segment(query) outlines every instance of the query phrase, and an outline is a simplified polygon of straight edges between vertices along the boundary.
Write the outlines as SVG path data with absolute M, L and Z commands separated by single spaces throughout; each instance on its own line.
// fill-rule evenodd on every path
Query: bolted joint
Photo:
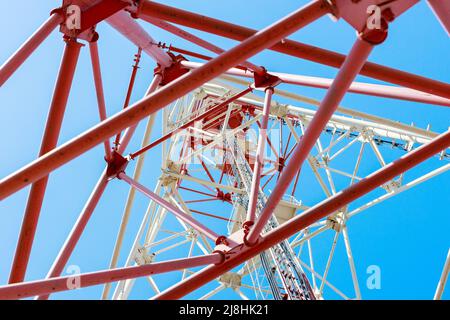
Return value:
M 175 55 L 170 52 L 166 52 L 172 59 L 172 64 L 168 67 L 164 68 L 158 64 L 158 66 L 154 70 L 154 74 L 160 74 L 162 78 L 160 84 L 161 87 L 175 80 L 190 71 L 189 69 L 182 66 L 181 61 L 188 61 L 184 56 L 180 55 Z
M 99 39 L 99 35 L 98 33 L 94 31 L 91 35 L 91 37 L 88 41 L 92 43 L 97 42 Z
M 226 236 L 225 236 L 222 235 L 218 237 L 215 242 L 216 246 L 221 245 L 223 245 L 228 246 L 229 244 L 229 243 Z
M 112 150 L 111 156 L 109 159 L 105 159 L 107 163 L 107 169 L 106 173 L 109 181 L 119 176 L 120 173 L 124 172 L 129 162 L 129 160 L 114 150 L 113 152 Z
M 139 18 L 143 2 L 144 1 L 138 0 L 122 0 L 129 3 L 129 5 L 125 10 L 129 12 L 131 17 L 135 19 L 137 19 Z
M 247 236 L 248 238 L 248 233 L 247 231 L 244 235 L 243 239 L 243 243 L 248 247 L 252 247 L 259 243 L 259 242 L 261 238 L 261 236 L 258 236 L 258 237 L 255 242 L 252 243 L 248 241 Z
M 388 30 L 389 22 L 392 22 L 395 18 L 394 14 L 390 8 L 386 8 L 381 12 L 380 23 L 379 27 L 370 29 L 366 26 L 358 35 L 360 38 L 368 42 L 373 45 L 377 45 L 383 43 L 386 39 L 388 35 Z
M 242 225 L 243 230 L 245 235 L 249 233 L 250 229 L 251 226 L 254 225 L 254 221 L 245 221 Z
M 256 88 L 268 90 L 266 89 L 272 89 L 282 81 L 276 76 L 272 75 L 269 73 L 267 71 L 263 66 L 262 68 L 264 73 L 260 73 L 254 72 L 254 87 Z
M 223 251 L 219 250 L 215 250 L 211 252 L 214 253 L 221 255 L 219 256 L 221 256 L 221 260 L 219 262 L 215 263 L 215 265 L 219 265 L 223 263 L 227 260 L 229 259 L 228 255 L 226 255 Z
M 50 16 L 54 14 L 56 14 L 60 16 L 62 18 L 66 17 L 65 16 L 64 7 L 57 7 L 59 8 L 55 8 L 50 11 Z

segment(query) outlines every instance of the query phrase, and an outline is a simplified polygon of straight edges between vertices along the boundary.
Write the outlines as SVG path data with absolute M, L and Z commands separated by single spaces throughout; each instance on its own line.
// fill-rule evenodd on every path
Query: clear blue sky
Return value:
M 449 177 L 448 172 L 367 211 L 351 221 L 349 230 L 364 298 L 410 298 L 429 299 L 433 296 L 450 242 L 448 227 L 450 222 Z M 54 32 L 45 42 L 0 90 L 0 124 L 3 134 L 0 165 L 0 176 L 5 176 L 33 160 L 37 154 L 63 47 L 60 33 Z M 102 159 L 103 147 L 99 146 L 54 172 L 51 176 L 27 274 L 27 280 L 41 279 L 45 276 L 105 165 Z M 425 3 L 422 1 L 392 24 L 388 40 L 373 51 L 369 60 L 450 83 L 449 39 Z M 112 182 L 88 226 L 69 263 L 79 265 L 83 272 L 104 269 L 108 267 L 127 191 L 123 182 Z M 299 7 L 307 1 L 247 1 L 207 2 L 170 0 L 167 4 L 257 29 L 263 28 Z M 106 24 L 98 25 L 99 43 L 108 115 L 112 115 L 121 109 L 130 72 L 135 47 Z M 443 107 L 348 94 L 342 102 L 344 106 L 425 128 L 429 123 L 436 132 L 446 131 L 450 124 L 450 109 Z M 98 116 L 88 51 L 85 46 L 82 51 L 60 138 L 60 144 L 98 123 Z M 20 45 L 48 16 L 50 10 L 59 5 L 59 1 L 41 0 L 27 0 L 14 3 L 14 9 L 0 11 L 0 34 L 2 39 L 0 63 L 6 60 Z M 28 192 L 28 187 L 0 203 L 0 284 L 7 281 Z M 354 30 L 343 21 L 332 22 L 327 16 L 289 38 L 347 54 L 355 38 Z M 250 60 L 270 70 L 334 78 L 337 70 L 272 52 L 263 52 Z M 124 244 L 125 251 L 119 261 L 123 264 L 147 204 L 144 198 L 138 197 Z M 134 101 L 142 96 L 151 78 L 154 62 L 144 56 L 133 96 Z M 337 259 L 334 271 L 329 277 L 342 290 L 352 293 L 345 259 Z M 382 272 L 382 290 L 369 290 L 365 287 L 366 267 L 373 264 L 380 265 Z M 155 39 L 189 49 L 203 51 L 152 26 L 144 26 Z M 101 287 L 97 286 L 73 292 L 57 294 L 53 298 L 100 298 Z M 159 158 L 155 155 L 147 164 L 143 178 L 147 186 L 153 187 L 159 174 Z M 322 90 L 290 87 L 293 91 L 319 99 L 325 94 Z M 223 48 L 230 48 L 235 42 L 197 32 L 207 40 L 213 41 Z M 130 149 L 138 147 L 143 129 L 141 125 Z M 437 165 L 432 161 L 417 168 L 417 174 Z M 328 250 L 329 240 L 317 243 L 318 250 Z M 235 298 L 234 294 L 226 291 L 216 297 Z M 159 120 L 155 127 L 153 139 L 161 132 Z M 342 245 L 335 255 L 345 257 Z M 375 83 L 373 79 L 361 77 L 357 80 Z M 341 268 L 345 274 L 341 278 L 339 274 Z M 450 288 L 444 297 L 450 298 Z M 142 297 L 139 292 L 132 297 Z

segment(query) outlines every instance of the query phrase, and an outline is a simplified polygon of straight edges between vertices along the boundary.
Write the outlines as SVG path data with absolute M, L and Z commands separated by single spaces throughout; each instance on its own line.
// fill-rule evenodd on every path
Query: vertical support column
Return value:
M 253 173 L 249 202 L 246 219 L 248 224 L 253 224 L 255 220 L 256 216 L 256 212 L 257 202 L 260 186 L 261 173 L 264 162 L 265 143 L 267 136 L 267 130 L 270 111 L 272 96 L 274 91 L 273 87 L 268 87 L 265 91 L 265 97 L 263 111 L 259 133 L 257 150 Z
M 106 119 L 106 110 L 104 94 L 103 88 L 101 71 L 99 57 L 97 41 L 99 39 L 94 39 L 96 40 L 90 42 L 89 45 L 91 60 L 93 71 L 94 82 L 96 90 L 97 100 L 100 119 L 102 121 Z M 107 160 L 111 158 L 111 149 L 110 142 L 109 138 L 104 141 L 105 155 Z
M 0 88 L 11 76 L 25 61 L 50 34 L 63 20 L 63 18 L 60 14 L 55 12 L 39 27 L 36 31 L 0 68 Z
M 314 117 L 294 151 L 289 162 L 269 198 L 264 209 L 261 213 L 259 219 L 247 235 L 246 241 L 250 244 L 255 244 L 260 236 L 262 230 L 289 186 L 292 180 L 300 168 L 315 144 L 323 129 L 337 108 L 354 79 L 358 74 L 368 57 L 373 48 L 373 44 L 358 37 L 355 43 L 327 93 Z
M 80 51 L 82 45 L 74 39 L 64 38 L 66 43 L 57 80 L 55 86 L 54 92 L 40 149 L 39 156 L 42 156 L 56 147 L 73 79 Z M 45 192 L 48 180 L 48 176 L 46 176 L 32 184 L 28 199 L 23 221 L 12 267 L 10 276 L 9 283 L 22 282 L 24 279 L 40 213 Z

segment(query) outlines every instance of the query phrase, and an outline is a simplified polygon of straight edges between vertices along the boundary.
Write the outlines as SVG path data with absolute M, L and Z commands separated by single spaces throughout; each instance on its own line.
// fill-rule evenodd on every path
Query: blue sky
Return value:
M 386 298 L 432 298 L 450 244 L 448 172 L 367 211 L 351 221 L 349 228 L 357 269 L 362 285 L 362 296 L 369 299 Z M 63 47 L 60 33 L 55 31 L 45 42 L 0 90 L 1 111 L 0 124 L 3 134 L 0 165 L 0 176 L 5 176 L 33 160 L 38 152 L 41 138 Z M 102 145 L 94 149 L 52 173 L 46 195 L 27 274 L 27 280 L 41 279 L 45 276 L 104 167 Z M 447 36 L 425 3 L 421 2 L 391 25 L 387 41 L 373 51 L 369 60 L 450 83 L 450 45 Z M 79 265 L 83 272 L 107 269 L 127 192 L 126 184 L 113 180 L 94 214 L 69 263 Z M 99 45 L 108 116 L 121 110 L 136 48 L 108 25 L 100 24 L 97 30 L 100 35 Z M 167 4 L 257 29 L 261 29 L 296 9 L 307 1 L 280 1 L 275 7 L 272 1 L 234 1 L 220 2 L 180 1 L 170 0 Z M 341 102 L 344 106 L 424 128 L 431 123 L 433 131 L 442 132 L 449 128 L 450 110 L 444 107 L 349 94 Z M 85 46 L 82 50 L 59 141 L 65 142 L 99 122 L 88 51 Z M 38 1 L 28 0 L 15 3 L 14 10 L 0 10 L 0 31 L 2 42 L 0 61 L 4 62 L 36 28 L 59 3 L 47 0 Z M 28 187 L 0 202 L 0 284 L 7 281 L 28 192 Z M 348 52 L 355 38 L 355 31 L 343 21 L 333 22 L 326 16 L 289 38 L 343 53 Z M 334 77 L 338 70 L 294 58 L 267 51 L 254 56 L 251 61 L 274 71 L 329 77 Z M 146 198 L 138 196 L 124 243 L 126 249 L 119 260 L 123 264 L 147 204 Z M 154 62 L 144 55 L 133 95 L 134 102 L 143 95 L 153 74 Z M 165 43 L 200 52 L 206 52 L 155 27 L 142 24 L 154 38 Z M 142 181 L 152 189 L 160 173 L 158 153 L 153 153 L 148 159 Z M 382 272 L 382 290 L 369 290 L 364 286 L 367 265 L 380 265 Z M 102 288 L 98 286 L 77 291 L 58 294 L 53 298 L 99 298 Z M 337 259 L 333 277 L 338 287 L 352 291 L 348 275 L 339 277 L 340 268 L 347 268 L 343 259 Z M 292 91 L 318 99 L 324 96 L 324 90 L 291 87 Z M 224 48 L 230 48 L 235 42 L 199 32 L 194 32 Z M 141 123 L 129 150 L 135 150 L 140 142 L 144 127 Z M 436 166 L 436 162 L 430 161 L 417 168 L 416 174 Z M 316 243 L 319 251 L 330 243 L 326 238 Z M 153 139 L 161 132 L 160 122 L 156 121 Z M 225 291 L 216 297 L 235 298 L 233 294 Z M 342 246 L 337 249 L 336 256 L 346 256 Z M 376 83 L 373 79 L 358 77 L 360 81 Z M 146 295 L 139 292 L 132 297 L 138 298 Z M 444 297 L 450 298 L 449 289 Z

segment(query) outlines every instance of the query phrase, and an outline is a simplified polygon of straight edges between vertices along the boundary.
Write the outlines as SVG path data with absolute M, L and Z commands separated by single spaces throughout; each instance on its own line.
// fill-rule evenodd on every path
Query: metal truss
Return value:
M 102 299 L 128 299 L 137 280 L 148 284 L 148 299 L 177 299 L 187 296 L 199 299 L 213 298 L 222 290 L 232 290 L 240 299 L 322 299 L 335 296 L 345 299 L 362 299 L 349 232 L 349 221 L 361 212 L 449 170 L 450 131 L 439 133 L 339 106 L 346 92 L 431 104 L 443 107 L 450 107 L 450 85 L 367 61 L 371 51 L 388 37 L 388 28 L 395 28 L 395 19 L 415 5 L 417 0 L 380 1 L 315 0 L 264 29 L 258 31 L 150 1 L 100 0 L 63 1 L 61 7 L 54 10 L 49 18 L 0 68 L 0 85 L 4 84 L 55 28 L 59 27 L 66 43 L 38 158 L 0 181 L 0 200 L 27 186 L 31 186 L 8 285 L 0 286 L 0 298 L 9 299 L 32 297 L 47 299 L 51 293 L 72 289 L 67 283 L 72 277 L 60 276 L 111 179 L 130 186 L 108 270 L 80 274 L 77 288 L 103 284 Z M 50 173 L 99 144 L 104 145 L 106 166 L 46 278 L 38 281 L 24 282 L 35 233 Z M 95 25 L 105 21 L 138 47 L 122 111 L 107 118 Z M 100 123 L 61 146 L 57 142 L 82 43 L 87 41 L 90 52 Z M 289 35 L 325 15 L 344 20 L 358 32 L 355 41 L 347 56 L 287 39 Z M 330 79 L 275 72 L 247 60 L 264 49 L 339 68 L 336 78 Z M 117 266 L 136 194 L 148 198 L 148 206 L 124 266 Z M 134 19 L 141 19 L 210 51 L 218 56 L 210 57 L 156 41 Z M 332 284 L 330 277 L 337 246 L 343 242 L 354 292 L 345 292 Z M 132 104 L 131 97 L 142 54 L 148 54 L 156 63 L 154 76 L 144 97 Z M 150 181 L 140 181 L 147 153 L 160 156 L 161 176 L 152 190 Z M 184 30 L 185 26 L 242 42 L 226 51 Z M 327 93 L 321 101 L 279 90 L 280 83 L 326 89 Z M 428 4 L 449 33 L 448 2 L 429 0 Z M 140 150 L 129 150 L 129 144 L 141 120 L 147 122 Z M 162 121 L 162 136 L 151 142 L 152 130 L 159 110 Z M 448 276 L 448 258 L 434 298 L 440 299 Z M 426 160 L 434 165 L 433 170 L 419 174 L 408 170 Z M 313 240 L 330 234 L 329 250 L 313 248 Z M 381 84 L 354 82 L 358 73 L 390 84 Z M 317 266 L 317 260 L 326 260 L 325 266 Z M 373 17 L 379 22 L 374 26 L 368 24 Z M 289 100 L 289 104 L 278 102 L 277 97 Z M 196 290 L 206 284 L 207 290 Z

